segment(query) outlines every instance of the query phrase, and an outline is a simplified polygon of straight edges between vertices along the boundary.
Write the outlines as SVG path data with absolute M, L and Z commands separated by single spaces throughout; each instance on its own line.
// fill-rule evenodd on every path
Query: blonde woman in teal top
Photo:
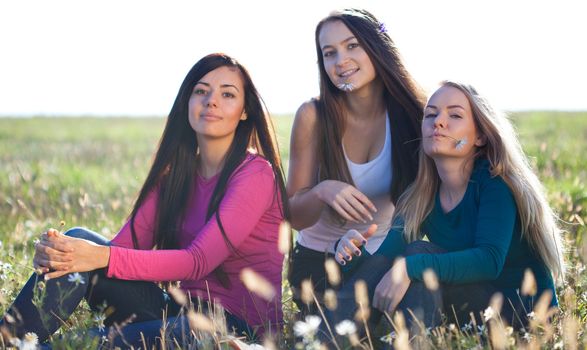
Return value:
M 503 320 L 516 327 L 525 326 L 534 304 L 544 292 L 552 307 L 558 305 L 553 280 L 563 280 L 564 268 L 561 237 L 556 217 L 548 204 L 541 184 L 529 165 L 508 119 L 496 111 L 470 86 L 453 82 L 444 82 L 430 98 L 425 108 L 422 123 L 422 144 L 419 154 L 419 171 L 415 181 L 399 199 L 392 228 L 376 253 L 370 257 L 361 247 L 368 238 L 356 231 L 349 231 L 337 244 L 336 259 L 347 268 L 357 269 L 356 276 L 340 294 L 341 299 L 350 296 L 353 282 L 361 278 L 367 282 L 373 306 L 383 312 L 403 311 L 412 310 L 426 327 L 439 325 L 443 314 L 452 322 L 468 323 L 470 312 L 478 316 L 488 305 L 493 294 L 500 292 L 504 298 L 502 313 Z M 429 269 L 435 272 L 441 287 L 433 293 L 424 286 L 424 272 Z M 531 271 L 536 281 L 536 290 L 529 293 L 519 292 L 526 272 Z M 338 310 L 336 318 L 351 318 L 349 311 Z

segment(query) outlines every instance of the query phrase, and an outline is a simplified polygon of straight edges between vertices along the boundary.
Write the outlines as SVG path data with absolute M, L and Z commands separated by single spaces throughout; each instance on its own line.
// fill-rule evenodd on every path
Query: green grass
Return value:
M 131 208 L 137 192 L 145 177 L 165 121 L 159 118 L 2 118 L 0 122 L 0 265 L 0 312 L 4 311 L 30 273 L 34 239 L 47 228 L 58 226 L 62 219 L 68 226 L 85 226 L 111 237 L 121 227 Z M 587 273 L 582 259 L 587 251 L 587 240 L 584 222 L 587 218 L 587 156 L 587 113 L 529 112 L 512 115 L 524 147 L 546 188 L 551 204 L 566 223 L 566 237 L 569 244 L 567 256 L 570 266 L 567 283 L 559 289 L 559 296 L 563 302 L 563 313 L 560 319 L 572 319 L 579 322 L 579 330 L 572 339 L 584 345 L 587 319 Z M 289 137 L 292 121 L 292 116 L 279 116 L 274 119 L 285 167 L 289 154 Z M 563 341 L 563 321 L 557 321 L 554 334 L 543 348 L 549 348 Z M 450 340 L 453 348 L 467 348 L 457 344 L 474 343 L 475 339 L 462 335 Z M 293 316 L 288 306 L 286 314 L 289 319 Z M 442 337 L 430 341 L 431 346 Z M 517 339 L 517 344 L 522 346 L 523 340 Z

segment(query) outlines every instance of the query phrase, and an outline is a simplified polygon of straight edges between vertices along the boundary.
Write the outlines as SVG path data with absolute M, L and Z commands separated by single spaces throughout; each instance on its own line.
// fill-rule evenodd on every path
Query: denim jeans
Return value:
M 429 290 L 422 281 L 412 281 L 404 297 L 396 309 L 402 312 L 406 321 L 406 327 L 413 333 L 421 332 L 420 325 L 426 328 L 438 326 L 444 322 L 462 325 L 469 323 L 471 313 L 475 316 L 478 324 L 483 324 L 479 314 L 487 308 L 492 297 L 497 291 L 504 295 L 503 307 L 501 311 L 501 317 L 516 329 L 527 325 L 528 321 L 526 316 L 528 305 L 532 302 L 526 297 L 522 298 L 515 290 L 501 290 L 497 288 L 489 281 L 467 284 L 440 284 L 436 291 Z M 355 301 L 354 284 L 360 280 L 364 280 L 367 285 L 369 300 L 372 301 L 376 287 L 381 279 L 389 270 L 392 265 L 392 261 L 383 255 L 373 255 L 368 257 L 345 284 L 337 294 L 339 307 L 335 310 L 326 310 L 326 318 L 331 327 L 344 320 L 353 320 L 357 310 Z M 445 253 L 445 250 L 429 242 L 417 241 L 407 245 L 404 255 Z M 382 316 L 381 312 L 372 308 L 367 324 L 372 333 Z M 320 329 L 320 337 L 325 340 L 332 338 L 325 326 Z
M 101 330 L 97 329 L 91 330 L 95 335 L 104 336 L 108 334 L 108 327 L 132 320 L 132 323 L 126 325 L 115 340 L 115 346 L 142 346 L 141 332 L 149 344 L 153 344 L 156 338 L 161 336 L 160 329 L 163 324 L 162 317 L 164 309 L 168 317 L 167 322 L 175 337 L 180 337 L 182 331 L 189 335 L 189 328 L 184 317 L 175 318 L 182 309 L 171 297 L 154 282 L 122 280 L 106 277 L 105 268 L 92 271 L 80 273 L 80 278 L 74 279 L 71 274 L 46 281 L 43 288 L 41 282 L 45 279 L 33 273 L 7 312 L 13 321 L 9 323 L 5 315 L 0 322 L 0 326 L 4 327 L 12 334 L 20 337 L 28 332 L 36 333 L 41 343 L 46 341 L 74 311 L 82 299 L 86 299 L 91 309 L 106 315 L 104 324 L 107 328 Z M 101 245 L 110 245 L 109 240 L 98 234 L 83 228 L 73 228 L 64 233 L 68 236 L 85 239 Z M 226 313 L 228 330 L 233 329 L 239 334 L 244 333 L 251 334 L 250 329 L 246 323 L 233 315 Z M 35 299 L 40 302 L 36 307 L 33 303 Z

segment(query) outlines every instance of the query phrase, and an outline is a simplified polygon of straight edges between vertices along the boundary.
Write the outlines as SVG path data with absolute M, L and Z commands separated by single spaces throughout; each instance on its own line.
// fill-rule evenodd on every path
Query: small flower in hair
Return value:
M 380 33 L 386 33 L 387 31 L 387 29 L 384 23 L 382 21 L 379 25 L 379 29 L 378 27 Z

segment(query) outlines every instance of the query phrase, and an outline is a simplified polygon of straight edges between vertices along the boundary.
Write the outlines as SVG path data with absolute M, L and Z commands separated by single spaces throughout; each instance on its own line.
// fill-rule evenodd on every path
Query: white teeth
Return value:
M 346 77 L 352 74 L 358 70 L 356 69 L 351 69 L 353 70 L 349 70 L 344 72 L 340 74 L 339 75 L 339 76 L 344 77 Z

